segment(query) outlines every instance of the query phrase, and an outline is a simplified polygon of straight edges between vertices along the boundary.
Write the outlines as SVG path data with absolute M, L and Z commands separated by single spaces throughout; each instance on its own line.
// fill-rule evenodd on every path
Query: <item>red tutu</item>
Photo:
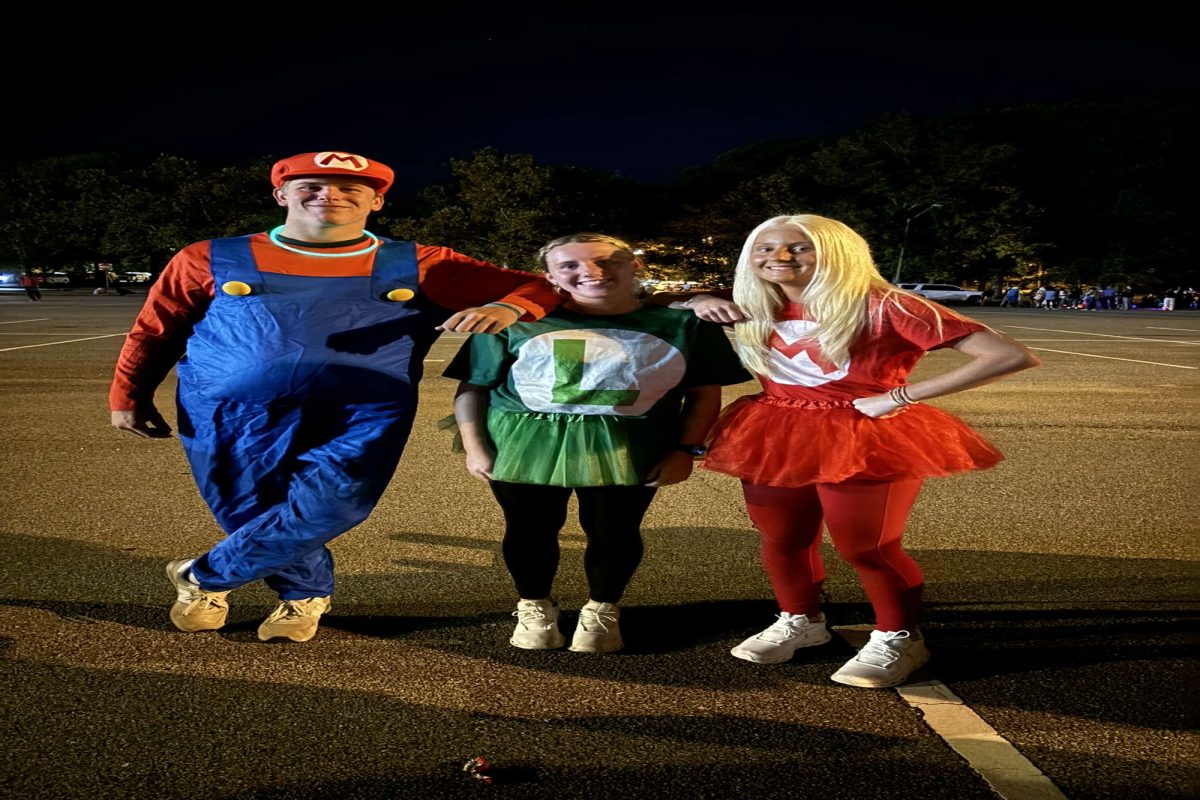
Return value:
M 865 417 L 847 401 L 797 401 L 761 394 L 739 397 L 724 410 L 713 429 L 708 455 L 700 465 L 705 469 L 732 475 L 755 484 L 792 488 L 813 483 L 837 483 L 849 480 L 883 481 L 946 476 L 957 473 L 990 468 L 1004 457 L 992 444 L 958 418 L 932 406 L 918 403 L 887 419 Z

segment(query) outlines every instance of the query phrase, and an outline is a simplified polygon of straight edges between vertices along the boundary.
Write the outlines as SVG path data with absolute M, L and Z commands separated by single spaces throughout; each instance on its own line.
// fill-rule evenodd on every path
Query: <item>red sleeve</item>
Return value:
M 187 340 L 194 326 L 205 314 L 213 296 L 214 285 L 209 260 L 209 242 L 203 241 L 187 246 L 173 257 L 149 292 L 119 355 L 109 393 L 109 410 L 136 410 L 139 404 L 152 402 L 155 391 L 185 352 Z
M 878 303 L 883 329 L 897 334 L 923 350 L 927 351 L 949 346 L 973 333 L 988 329 L 984 325 L 932 301 L 926 302 L 905 292 L 896 291 L 889 294 L 887 299 L 871 302 Z
M 421 290 L 436 304 L 456 311 L 496 302 L 510 303 L 526 310 L 521 320 L 528 321 L 539 319 L 560 304 L 561 298 L 541 276 L 533 273 L 501 267 L 463 255 L 449 248 L 417 244 L 417 252 Z

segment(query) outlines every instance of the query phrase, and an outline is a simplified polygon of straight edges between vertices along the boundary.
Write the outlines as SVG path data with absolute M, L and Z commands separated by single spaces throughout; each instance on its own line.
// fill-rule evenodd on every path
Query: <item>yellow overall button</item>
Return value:
M 251 294 L 252 288 L 246 283 L 239 281 L 228 281 L 222 285 L 221 290 L 225 293 L 232 296 L 245 296 Z
M 413 290 L 406 288 L 398 288 L 390 291 L 386 294 L 386 298 L 391 301 L 401 302 L 409 300 L 415 296 L 415 292 Z

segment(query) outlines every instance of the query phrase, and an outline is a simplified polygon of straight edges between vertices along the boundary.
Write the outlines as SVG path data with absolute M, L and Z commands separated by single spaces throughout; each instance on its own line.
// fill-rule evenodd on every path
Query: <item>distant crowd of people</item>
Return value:
M 1068 288 L 1045 283 L 1031 292 L 1014 285 L 1009 286 L 998 293 L 990 288 L 984 290 L 984 303 L 999 296 L 999 307 L 1030 307 L 1050 309 L 1083 310 L 1129 310 L 1139 308 L 1152 308 L 1166 311 L 1181 310 L 1194 310 L 1200 307 L 1200 292 L 1193 288 L 1177 287 L 1165 290 L 1161 297 L 1151 292 L 1138 296 L 1130 285 L 1119 288 L 1111 285 L 1086 287 L 1078 284 Z

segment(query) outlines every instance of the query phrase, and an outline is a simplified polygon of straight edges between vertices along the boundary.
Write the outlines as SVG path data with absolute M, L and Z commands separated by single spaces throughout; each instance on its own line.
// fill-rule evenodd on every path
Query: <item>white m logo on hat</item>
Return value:
M 354 154 L 327 151 L 316 154 L 313 161 L 319 166 L 326 168 L 339 168 L 354 171 L 361 171 L 367 169 L 369 161 L 363 157 Z

